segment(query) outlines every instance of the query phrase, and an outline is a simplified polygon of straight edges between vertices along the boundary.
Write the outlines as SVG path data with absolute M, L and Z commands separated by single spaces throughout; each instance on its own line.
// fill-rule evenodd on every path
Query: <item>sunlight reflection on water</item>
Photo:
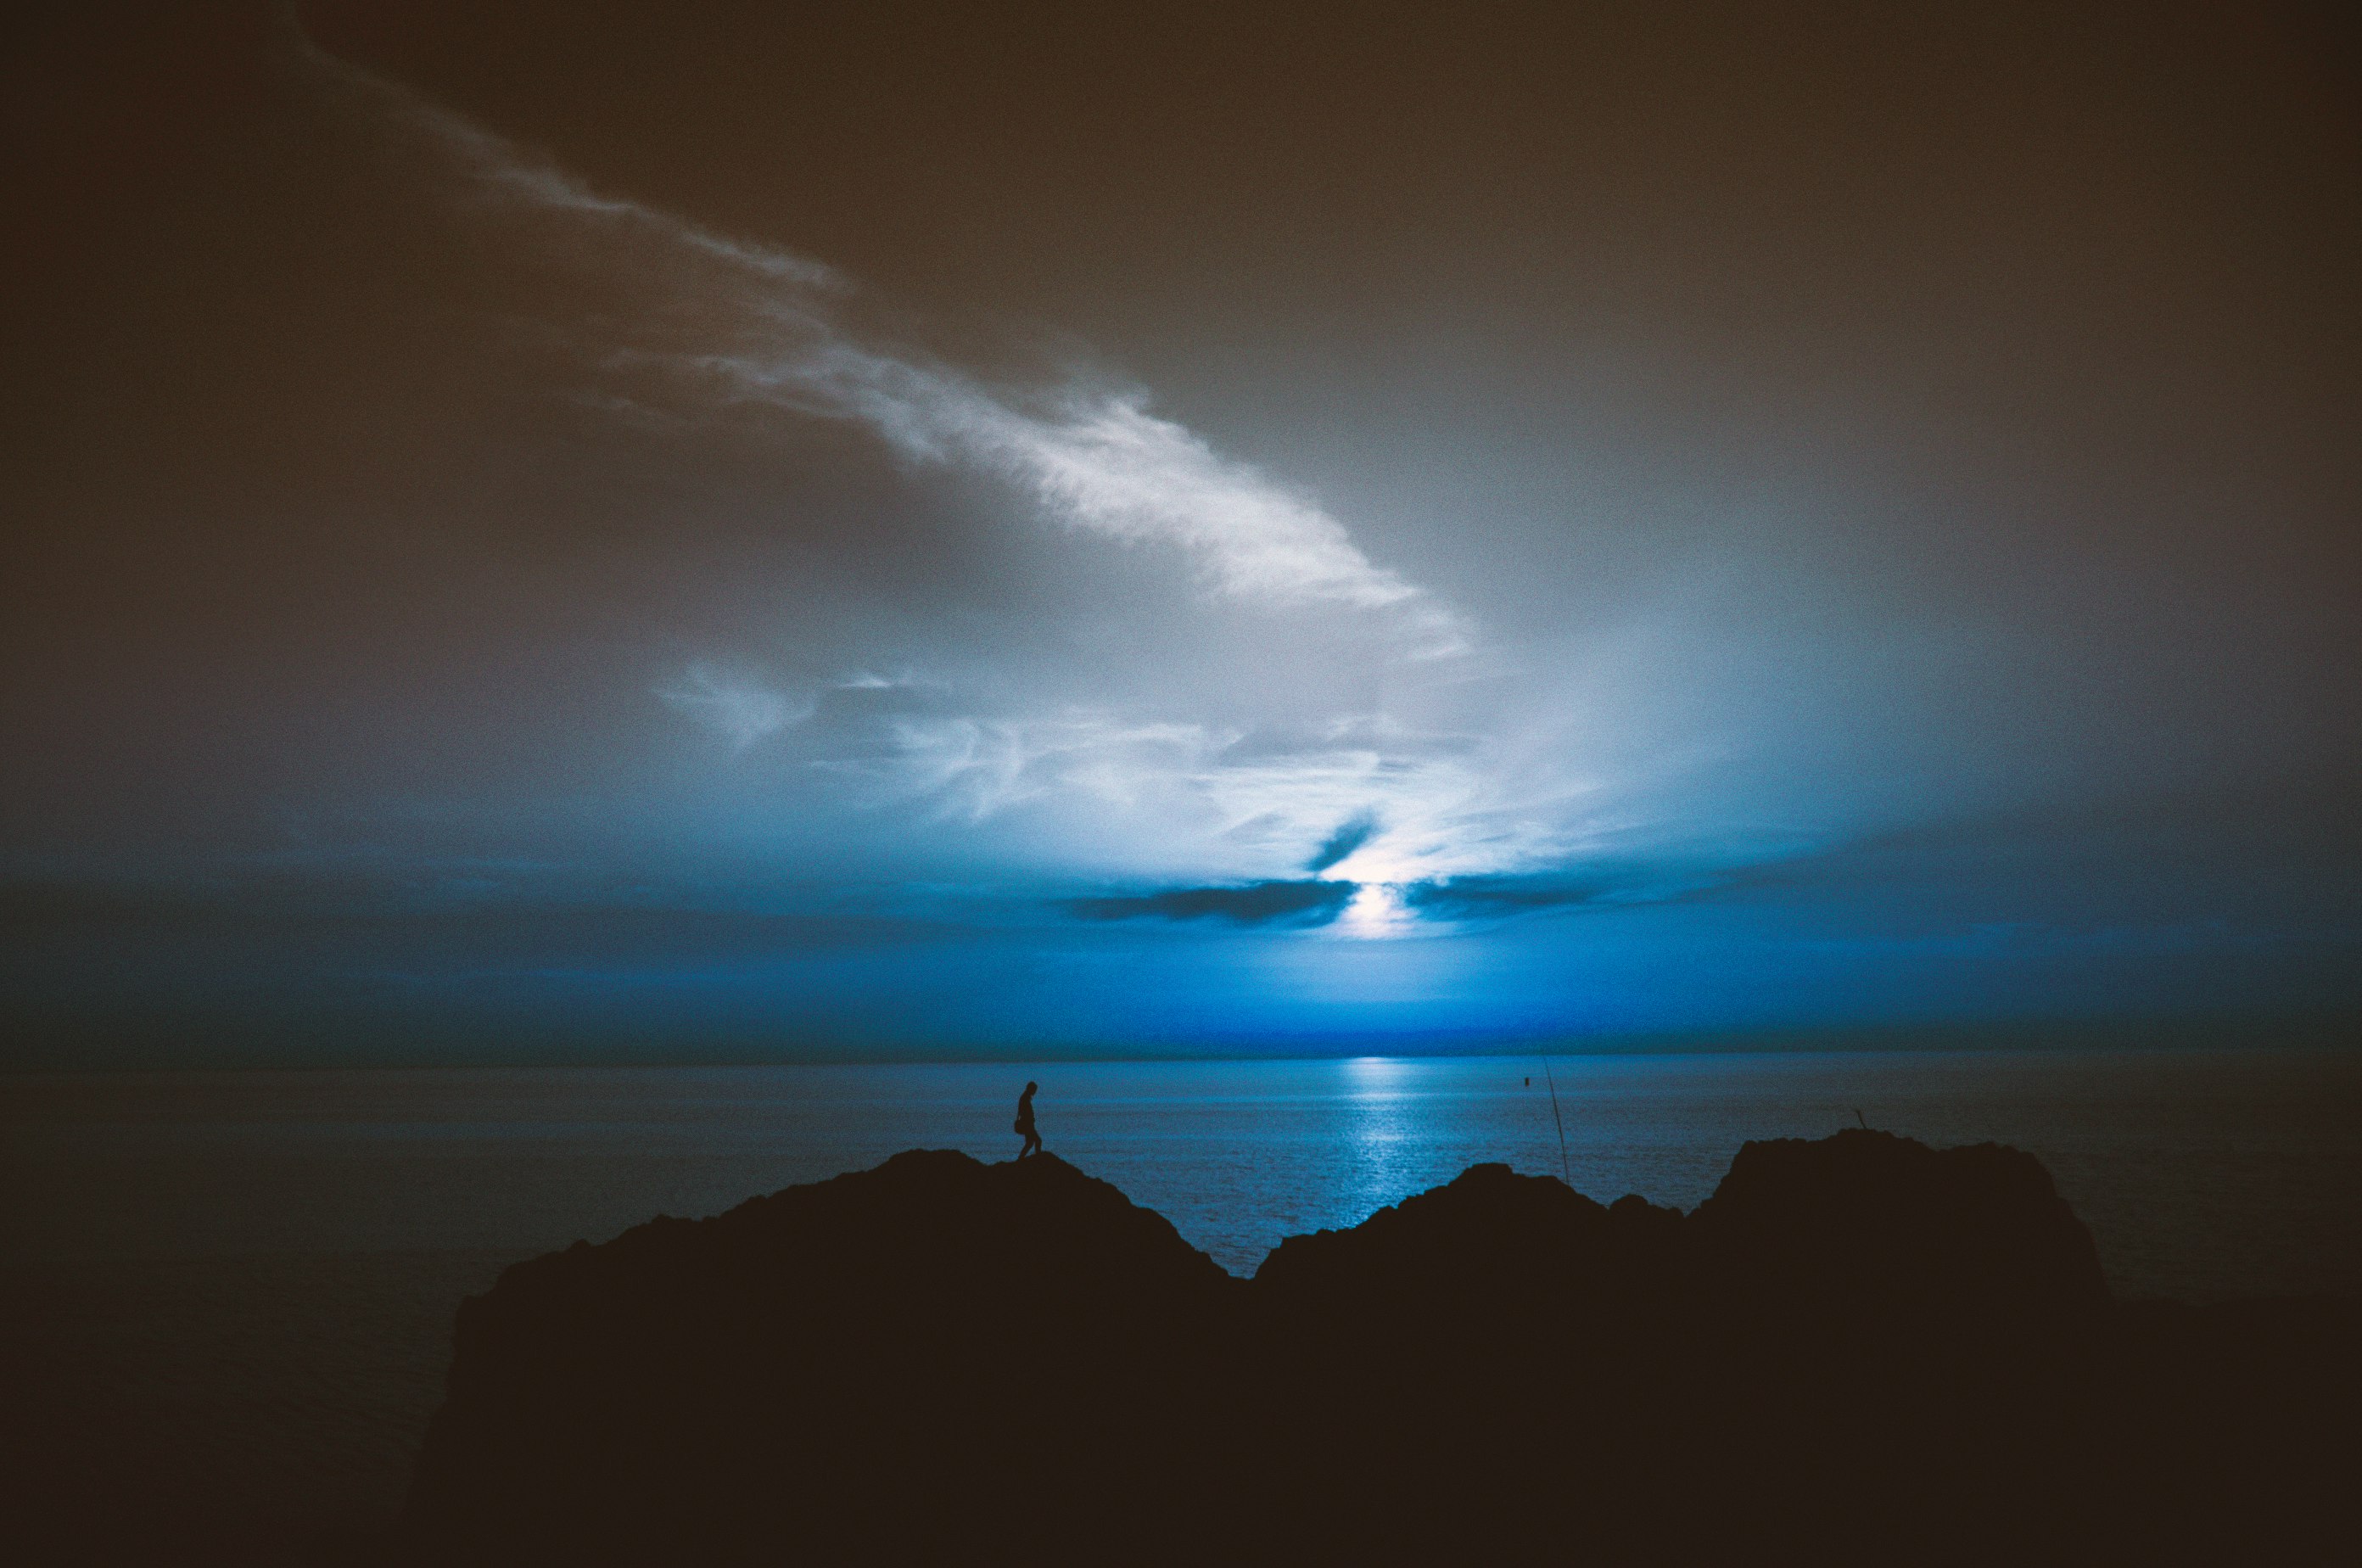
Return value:
M 656 1213 L 712 1214 L 753 1194 L 869 1165 L 905 1147 L 954 1147 L 1006 1158 L 1016 1089 L 1034 1077 L 1048 1147 L 1161 1212 L 1229 1269 L 1248 1274 L 1284 1234 L 1346 1224 L 1485 1160 L 1554 1175 L 1561 1156 L 1543 1072 L 1530 1056 L 1344 1060 L 160 1075 L 0 1079 L 0 1159 L 17 1201 L 0 1210 L 0 1253 L 18 1259 L 489 1250 L 523 1253 L 613 1234 Z M 2113 1278 L 2133 1293 L 2196 1296 L 2361 1286 L 2362 1060 L 2333 1054 L 1925 1054 L 1553 1057 L 1573 1185 L 1605 1201 L 1630 1191 L 1687 1209 L 1705 1198 L 1748 1138 L 1825 1135 L 1863 1109 L 1872 1123 L 1937 1143 L 2008 1141 L 2041 1156 L 2094 1231 Z

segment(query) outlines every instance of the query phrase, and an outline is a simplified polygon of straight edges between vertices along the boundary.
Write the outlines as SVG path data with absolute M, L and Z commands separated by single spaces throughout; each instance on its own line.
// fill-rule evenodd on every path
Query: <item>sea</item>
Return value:
M 514 1262 L 582 1239 L 600 1242 L 656 1215 L 710 1216 L 756 1194 L 867 1166 L 906 1148 L 956 1148 L 990 1160 L 1015 1154 L 1014 1101 L 1031 1078 L 1046 1147 L 1162 1214 L 1227 1269 L 1247 1275 L 1285 1235 L 1346 1225 L 1484 1161 L 1564 1177 L 1602 1201 L 1630 1192 L 1686 1209 L 1708 1197 L 1742 1143 L 1867 1124 L 1942 1145 L 2002 1141 L 2036 1154 L 2087 1225 L 2119 1296 L 2193 1300 L 2320 1292 L 2362 1297 L 2362 1051 L 2065 1051 L 1684 1055 L 485 1070 L 367 1070 L 0 1077 L 0 1513 L 20 1522 L 103 1499 L 149 1538 L 169 1532 L 195 1560 L 292 1561 L 322 1530 L 373 1529 L 392 1517 L 446 1373 L 454 1309 Z

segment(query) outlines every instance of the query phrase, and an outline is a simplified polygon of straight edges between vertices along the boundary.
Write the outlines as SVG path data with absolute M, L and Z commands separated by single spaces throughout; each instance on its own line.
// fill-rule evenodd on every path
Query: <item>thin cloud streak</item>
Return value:
M 817 706 L 811 698 L 792 696 L 770 689 L 752 679 L 705 665 L 693 665 L 678 685 L 657 689 L 656 694 L 667 706 L 723 734 L 739 752 L 810 717 Z
M 600 194 L 569 173 L 459 116 L 305 43 L 302 54 L 315 74 L 359 102 L 376 119 L 415 134 L 481 194 L 507 206 L 566 223 L 570 253 L 592 237 L 654 246 L 684 314 L 704 323 L 686 342 L 611 345 L 605 359 L 615 369 L 652 366 L 699 382 L 717 403 L 762 406 L 864 424 L 904 458 L 990 474 L 1031 495 L 1052 515 L 1080 531 L 1125 543 L 1166 546 L 1185 552 L 1218 595 L 1271 606 L 1334 605 L 1392 615 L 1404 632 L 1406 657 L 1447 657 L 1469 646 L 1462 619 L 1422 589 L 1368 559 L 1339 520 L 1243 463 L 1220 454 L 1187 426 L 1148 413 L 1144 392 L 1110 393 L 1073 385 L 1016 394 L 994 389 L 926 357 L 865 339 L 834 307 L 849 285 L 826 266 L 771 247 L 721 235 L 638 202 Z
M 1164 889 L 1148 894 L 1073 900 L 1065 906 L 1073 915 L 1087 921 L 1110 922 L 1149 919 L 1174 922 L 1220 920 L 1242 925 L 1287 924 L 1317 927 L 1335 921 L 1352 901 L 1356 890 L 1351 884 L 1315 880 L 1270 880 L 1238 886 Z

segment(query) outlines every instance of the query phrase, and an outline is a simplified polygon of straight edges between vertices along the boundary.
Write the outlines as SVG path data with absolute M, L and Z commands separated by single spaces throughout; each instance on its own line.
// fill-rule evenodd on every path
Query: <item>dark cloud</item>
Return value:
M 1341 862 L 1370 841 L 1377 834 L 1379 825 L 1374 813 L 1362 813 L 1341 824 L 1323 843 L 1303 867 L 1307 872 L 1317 876 Z
M 1411 884 L 1401 890 L 1405 904 L 1425 918 L 1452 921 L 1498 920 L 1543 911 L 1584 908 L 1626 908 L 1710 898 L 1720 889 L 1779 875 L 1778 863 L 1715 865 L 1693 856 L 1655 861 L 1610 860 L 1575 868 L 1521 874 L 1473 875 Z
M 1472 876 L 1415 884 L 1402 890 L 1405 903 L 1425 917 L 1451 920 L 1502 917 L 1540 911 L 1599 903 L 1618 890 L 1614 882 L 1562 874 L 1542 874 L 1527 876 Z
M 1219 918 L 1248 926 L 1278 923 L 1318 925 L 1335 920 L 1357 890 L 1352 883 L 1317 880 L 1271 880 L 1242 886 L 1177 889 L 1140 895 L 1071 900 L 1066 907 L 1076 915 L 1094 922 L 1149 919 L 1180 922 Z

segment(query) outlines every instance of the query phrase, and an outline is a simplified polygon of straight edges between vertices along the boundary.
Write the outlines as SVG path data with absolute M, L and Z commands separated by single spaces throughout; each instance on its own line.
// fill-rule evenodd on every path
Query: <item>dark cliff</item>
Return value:
M 1228 1276 L 1158 1217 L 1052 1156 L 988 1166 L 956 1154 L 917 1153 L 695 1222 L 665 1220 L 518 1266 L 460 1313 L 447 1403 L 431 1427 L 404 1522 L 403 1551 L 434 1562 L 874 1561 L 1029 1556 L 1091 1560 L 1782 1556 L 2044 1559 L 2300 1555 L 2352 1542 L 2339 1498 L 2356 1451 L 2345 1415 L 2357 1385 L 2352 1308 L 2267 1303 L 2210 1313 L 2113 1304 L 2088 1236 L 2032 1157 L 1996 1146 L 1937 1151 L 1880 1132 L 1849 1132 L 1823 1141 L 1748 1144 L 1712 1198 L 1687 1217 L 1629 1197 L 1605 1208 L 1553 1180 L 1483 1165 L 1347 1230 L 1288 1239 L 1249 1283 Z
M 582 1245 L 509 1269 L 494 1291 L 462 1307 L 448 1394 L 422 1453 L 408 1511 L 439 1555 L 654 1561 L 924 1555 L 974 1533 L 1013 1529 L 1028 1496 L 1076 1497 L 1058 1510 L 1096 1529 L 1131 1515 L 1188 1456 L 1173 1446 L 1207 1398 L 1198 1376 L 1242 1284 L 1183 1242 L 1167 1221 L 1053 1157 L 988 1166 L 956 1153 L 911 1152 L 867 1171 L 756 1199 L 708 1221 L 657 1220 L 600 1247 Z

